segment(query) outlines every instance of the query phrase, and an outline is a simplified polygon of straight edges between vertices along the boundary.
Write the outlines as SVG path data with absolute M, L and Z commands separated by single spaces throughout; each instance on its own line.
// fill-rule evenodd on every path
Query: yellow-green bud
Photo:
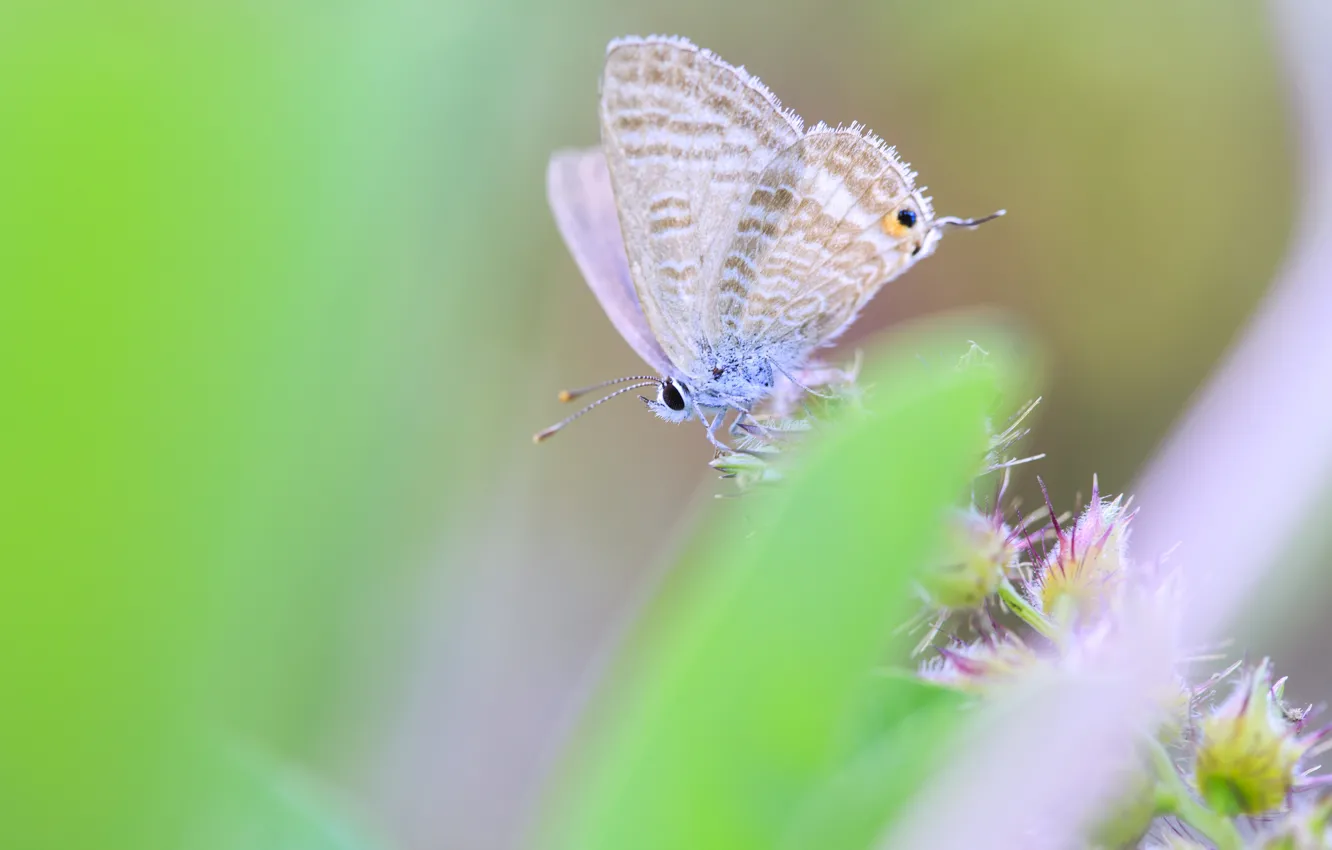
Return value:
M 1176 675 L 1157 699 L 1159 710 L 1157 716 L 1159 724 L 1154 735 L 1161 744 L 1170 745 L 1179 739 L 1189 725 L 1192 715 L 1193 694 L 1186 683 Z
M 1004 523 L 999 515 L 984 515 L 973 507 L 950 514 L 944 552 L 937 565 L 922 576 L 921 583 L 931 602 L 941 608 L 951 610 L 969 610 L 978 608 L 996 592 L 1002 579 L 1016 568 L 1020 551 L 1013 538 L 1013 530 Z
M 1284 720 L 1280 703 L 1271 692 L 1270 665 L 1266 660 L 1240 683 L 1228 699 L 1203 719 L 1196 756 L 1195 779 L 1199 791 L 1210 807 L 1225 815 L 1259 814 L 1282 808 L 1295 783 L 1297 765 L 1308 746 L 1296 738 L 1294 728 Z

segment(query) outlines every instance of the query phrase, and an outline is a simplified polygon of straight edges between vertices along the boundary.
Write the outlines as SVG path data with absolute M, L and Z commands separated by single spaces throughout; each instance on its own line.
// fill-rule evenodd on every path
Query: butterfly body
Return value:
M 928 198 L 914 185 L 914 174 L 892 149 L 860 126 L 806 128 L 754 76 L 675 36 L 619 39 L 609 44 L 601 85 L 601 148 L 555 154 L 548 172 L 548 193 L 559 227 L 591 288 L 623 337 L 662 378 L 640 378 L 659 387 L 656 401 L 644 399 L 657 416 L 679 422 L 696 415 L 709 424 L 708 437 L 722 449 L 714 433 L 728 409 L 747 416 L 783 376 L 791 380 L 817 348 L 832 343 L 883 285 L 934 251 L 944 224 L 975 225 L 978 221 L 936 218 Z
M 691 387 L 695 400 L 705 407 L 722 407 L 749 408 L 768 394 L 774 385 L 776 360 L 773 352 L 747 345 L 743 341 L 723 339 L 715 349 L 708 341 L 699 340 L 700 358 L 683 379 Z

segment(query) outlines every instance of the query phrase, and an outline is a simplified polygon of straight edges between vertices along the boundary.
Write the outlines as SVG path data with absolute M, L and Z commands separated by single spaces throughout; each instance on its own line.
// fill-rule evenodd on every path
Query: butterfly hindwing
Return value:
M 656 340 L 645 318 L 631 277 L 606 161 L 600 147 L 587 150 L 558 152 L 551 156 L 547 172 L 547 195 L 557 226 L 578 267 L 592 291 L 618 331 L 644 361 L 661 375 L 675 374 L 671 362 Z
M 899 210 L 909 207 L 922 223 L 931 215 L 927 201 L 915 191 L 910 170 L 885 144 L 855 128 L 833 129 L 819 125 L 774 159 L 763 172 L 736 226 L 729 249 L 725 252 L 709 315 L 709 340 L 734 338 L 758 349 L 771 348 L 778 361 L 797 362 L 810 350 L 835 338 L 882 285 L 910 266 L 911 250 L 925 237 L 893 223 Z

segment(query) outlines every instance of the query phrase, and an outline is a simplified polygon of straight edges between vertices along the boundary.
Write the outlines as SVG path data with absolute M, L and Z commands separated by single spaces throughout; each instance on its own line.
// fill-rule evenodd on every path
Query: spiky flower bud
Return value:
M 1040 603 L 1046 614 L 1058 620 L 1093 618 L 1117 606 L 1129 571 L 1127 547 L 1128 527 L 1132 517 L 1121 497 L 1110 500 L 1100 497 L 1098 482 L 1094 476 L 1091 501 L 1071 527 L 1062 527 L 1055 521 L 1056 540 L 1040 563 L 1038 578 Z
M 1195 766 L 1195 779 L 1199 792 L 1213 809 L 1226 815 L 1255 814 L 1273 811 L 1282 806 L 1297 783 L 1296 767 L 1314 740 L 1297 738 L 1298 728 L 1286 720 L 1283 707 L 1271 684 L 1269 662 L 1264 660 L 1252 673 L 1241 680 L 1232 694 L 1202 721 Z
M 1041 656 L 1014 634 L 1005 634 L 998 637 L 980 640 L 968 645 L 938 649 L 939 657 L 923 665 L 920 672 L 922 678 L 947 686 L 974 693 L 982 693 L 1017 680 L 1037 667 L 1042 661 Z
M 1176 675 L 1155 702 L 1159 707 L 1158 718 L 1159 722 L 1155 736 L 1159 742 L 1168 745 L 1178 740 L 1189 726 L 1193 709 L 1193 693 L 1183 680 Z
M 1016 568 L 1020 550 L 1013 533 L 998 513 L 987 515 L 972 507 L 952 512 L 948 520 L 944 552 L 937 565 L 922 576 L 921 583 L 931 603 L 940 608 L 951 610 L 970 610 L 978 608 L 995 593 L 1002 579 Z
M 719 456 L 710 462 L 710 466 L 722 473 L 722 477 L 736 479 L 741 489 L 758 484 L 780 481 L 783 477 L 779 469 L 771 463 L 769 459 L 777 453 L 756 448 L 747 453 L 736 452 Z

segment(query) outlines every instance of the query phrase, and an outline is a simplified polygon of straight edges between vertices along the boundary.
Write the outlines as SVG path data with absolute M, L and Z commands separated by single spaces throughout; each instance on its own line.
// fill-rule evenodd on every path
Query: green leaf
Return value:
M 843 727 L 840 749 L 849 761 L 879 741 L 907 717 L 916 712 L 943 705 L 956 709 L 976 701 L 972 695 L 938 683 L 921 679 L 911 670 L 890 668 L 873 673 L 867 677 L 858 696 L 853 700 L 849 717 Z
M 798 810 L 781 845 L 785 848 L 868 848 L 918 787 L 921 779 L 937 762 L 949 744 L 951 732 L 961 720 L 960 708 L 974 701 L 965 694 L 902 674 L 874 677 L 864 708 L 862 734 L 879 727 L 879 735 L 867 739 L 849 755 L 843 767 L 812 791 Z
M 197 827 L 190 845 L 203 850 L 383 850 L 387 845 L 351 814 L 356 808 L 313 776 L 250 747 L 236 747 L 224 754 L 216 772 L 218 781 L 209 814 Z
M 6 3 L 0 20 L 0 363 L 0 471 L 0 843 L 8 850 L 198 848 L 185 838 L 213 802 L 215 764 L 201 755 L 216 727 L 239 731 L 311 763 L 338 763 L 356 717 L 357 644 L 370 598 L 416 562 L 415 542 L 438 535 L 437 494 L 461 491 L 458 464 L 435 466 L 439 486 L 419 487 L 421 460 L 454 443 L 454 410 L 421 405 L 422 386 L 446 387 L 461 357 L 430 351 L 430 340 L 453 338 L 454 322 L 487 325 L 433 293 L 500 290 L 441 284 L 440 268 L 465 280 L 456 233 L 403 238 L 421 228 L 437 162 L 469 162 L 470 174 L 487 172 L 421 125 L 422 104 L 456 118 L 429 78 L 451 76 L 422 57 L 464 69 L 482 52 L 437 49 L 443 18 L 413 2 L 126 4 Z M 441 246 L 438 266 L 416 252 L 425 243 Z
M 585 729 L 583 756 L 556 799 L 544 846 L 584 850 L 734 849 L 775 847 L 807 796 L 847 769 L 845 748 L 864 718 L 864 679 L 882 658 L 893 629 L 912 608 L 911 582 L 916 568 L 940 537 L 942 512 L 961 496 L 985 446 L 984 413 L 996 390 L 987 375 L 919 364 L 912 352 L 889 357 L 867 375 L 869 393 L 863 413 L 824 428 L 782 485 L 719 507 L 709 532 L 696 539 L 626 653 L 616 685 Z

